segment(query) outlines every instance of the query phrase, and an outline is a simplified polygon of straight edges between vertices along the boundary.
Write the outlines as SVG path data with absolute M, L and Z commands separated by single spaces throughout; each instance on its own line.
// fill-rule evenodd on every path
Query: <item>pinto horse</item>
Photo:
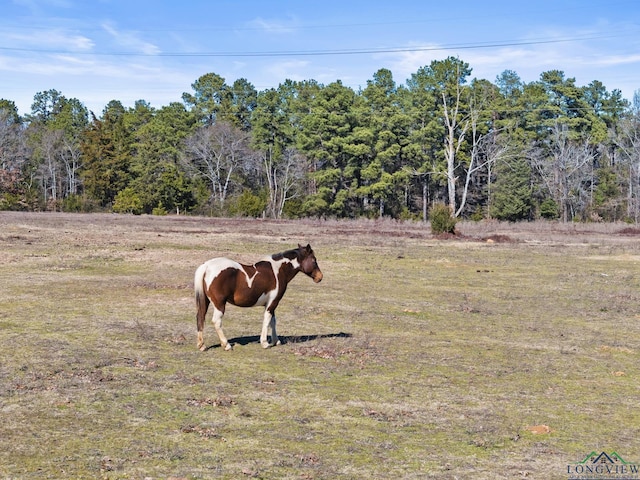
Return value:
M 264 306 L 265 310 L 260 340 L 262 346 L 266 348 L 280 344 L 276 331 L 276 323 L 275 310 L 284 294 L 288 283 L 301 271 L 318 283 L 324 278 L 310 244 L 305 247 L 298 244 L 298 248 L 269 256 L 252 265 L 245 265 L 226 258 L 214 258 L 200 265 L 195 272 L 194 286 L 197 311 L 197 328 L 198 334 L 197 345 L 201 352 L 205 350 L 203 335 L 206 313 L 211 302 L 214 309 L 212 320 L 222 346 L 226 351 L 233 348 L 225 336 L 221 327 L 226 303 L 242 307 Z M 268 326 L 271 326 L 271 341 L 267 340 Z

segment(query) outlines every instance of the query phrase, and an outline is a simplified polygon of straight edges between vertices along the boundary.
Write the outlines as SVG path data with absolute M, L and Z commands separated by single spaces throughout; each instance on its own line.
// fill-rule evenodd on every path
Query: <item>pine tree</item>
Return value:
M 490 211 L 490 216 L 500 220 L 515 221 L 528 219 L 531 217 L 532 203 L 531 170 L 526 161 L 522 158 L 518 158 L 508 163 L 504 161 L 496 166 L 496 178 L 493 189 L 493 196 Z

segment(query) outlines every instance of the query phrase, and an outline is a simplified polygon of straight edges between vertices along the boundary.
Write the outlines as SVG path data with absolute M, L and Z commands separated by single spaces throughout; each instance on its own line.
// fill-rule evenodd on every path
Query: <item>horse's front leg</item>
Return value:
M 272 312 L 265 308 L 262 330 L 260 338 L 260 342 L 264 349 L 271 347 L 281 344 L 276 332 L 276 319 L 275 312 Z M 269 326 L 271 326 L 271 340 L 270 343 L 267 339 Z

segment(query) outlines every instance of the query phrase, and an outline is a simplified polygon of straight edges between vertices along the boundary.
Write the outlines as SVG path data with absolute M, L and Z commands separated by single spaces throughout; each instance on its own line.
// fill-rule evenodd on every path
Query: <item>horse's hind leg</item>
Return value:
M 213 318 L 212 319 L 215 329 L 219 337 L 222 347 L 226 350 L 232 350 L 233 347 L 228 341 L 222 330 L 222 318 L 224 314 L 224 311 L 219 309 L 214 306 Z
M 197 346 L 199 350 L 203 351 L 206 349 L 204 343 L 203 335 L 203 331 L 201 330 L 199 330 L 197 334 Z
M 205 350 L 203 335 L 203 331 L 205 323 L 207 310 L 210 302 L 207 296 L 200 294 L 196 294 L 197 309 L 197 313 L 196 317 L 197 321 L 197 346 L 201 351 Z
M 270 323 L 271 325 L 271 340 L 270 345 L 272 346 L 281 345 L 281 341 L 280 341 L 276 332 L 276 320 L 275 311 L 272 315 L 272 318 Z

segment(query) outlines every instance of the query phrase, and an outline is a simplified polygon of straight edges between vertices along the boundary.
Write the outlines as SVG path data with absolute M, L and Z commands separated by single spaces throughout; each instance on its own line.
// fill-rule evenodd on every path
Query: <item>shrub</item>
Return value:
M 244 190 L 242 194 L 234 199 L 229 206 L 229 210 L 232 215 L 250 217 L 260 217 L 265 210 L 267 205 L 266 199 L 260 196 L 254 194 L 248 190 Z
M 442 203 L 437 203 L 430 209 L 429 216 L 432 233 L 436 235 L 446 233 L 451 234 L 455 234 L 456 219 L 452 216 L 451 209 L 446 205 Z
M 477 222 L 482 221 L 485 217 L 485 213 L 483 208 L 481 207 L 477 207 L 473 213 L 470 218 L 472 221 Z
M 162 204 L 158 204 L 158 206 L 153 208 L 152 213 L 152 215 L 159 216 L 166 216 L 168 213 L 166 209 Z
M 80 212 L 84 210 L 83 205 L 83 200 L 81 196 L 76 194 L 71 194 L 63 200 L 62 209 L 65 212 Z
M 142 201 L 132 187 L 127 187 L 122 190 L 116 195 L 113 207 L 113 211 L 117 213 L 130 213 L 138 215 L 142 213 L 143 209 L 143 205 Z
M 302 217 L 302 200 L 298 198 L 292 198 L 287 201 L 284 206 L 283 211 L 283 217 L 290 219 L 297 219 Z
M 557 203 L 553 199 L 547 198 L 540 205 L 540 217 L 551 220 L 559 218 L 559 209 Z

